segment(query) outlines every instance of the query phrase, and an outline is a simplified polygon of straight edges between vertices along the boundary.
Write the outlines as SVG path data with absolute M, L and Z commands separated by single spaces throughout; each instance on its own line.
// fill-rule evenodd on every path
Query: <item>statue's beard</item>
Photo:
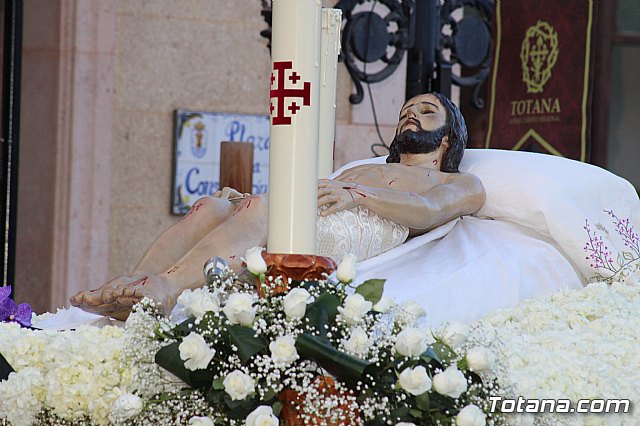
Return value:
M 439 128 L 431 131 L 423 130 L 411 131 L 413 130 L 406 130 L 395 136 L 390 146 L 391 152 L 395 152 L 397 155 L 402 154 L 417 154 L 430 153 L 436 151 L 439 147 L 443 138 L 446 134 L 446 129 L 444 125 Z

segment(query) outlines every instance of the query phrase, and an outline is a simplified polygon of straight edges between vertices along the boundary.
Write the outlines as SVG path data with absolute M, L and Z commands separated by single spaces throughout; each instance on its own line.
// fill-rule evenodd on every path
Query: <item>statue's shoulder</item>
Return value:
M 458 172 L 452 173 L 440 172 L 443 177 L 443 183 L 462 182 L 466 182 L 478 184 L 482 184 L 481 183 L 480 179 L 474 174 L 469 173 L 465 172 Z

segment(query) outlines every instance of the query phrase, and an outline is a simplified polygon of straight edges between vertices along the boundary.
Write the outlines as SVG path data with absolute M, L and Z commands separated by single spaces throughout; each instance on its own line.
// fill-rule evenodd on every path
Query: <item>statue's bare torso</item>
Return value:
M 390 164 L 364 164 L 345 171 L 334 179 L 345 182 L 354 182 L 363 185 L 378 188 L 385 188 L 408 192 L 419 193 L 423 193 L 440 184 L 447 180 L 448 174 L 433 170 L 420 167 L 410 166 L 398 163 Z

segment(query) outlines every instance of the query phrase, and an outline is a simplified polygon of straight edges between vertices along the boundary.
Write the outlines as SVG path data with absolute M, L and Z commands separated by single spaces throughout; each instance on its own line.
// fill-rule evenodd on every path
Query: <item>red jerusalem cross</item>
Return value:
M 292 61 L 273 62 L 273 72 L 271 77 L 272 84 L 274 81 L 276 71 L 277 73 L 277 87 L 271 89 L 270 94 L 271 99 L 275 99 L 278 108 L 275 108 L 272 101 L 270 109 L 272 115 L 276 112 L 272 120 L 273 125 L 291 125 L 291 116 L 285 116 L 285 99 L 290 98 L 302 98 L 304 106 L 310 106 L 310 96 L 311 82 L 304 82 L 303 88 L 285 88 L 285 78 L 286 70 L 292 69 Z M 301 78 L 297 72 L 293 71 L 288 78 L 295 86 Z M 296 114 L 299 109 L 300 111 L 300 106 L 294 101 L 288 108 L 292 115 Z

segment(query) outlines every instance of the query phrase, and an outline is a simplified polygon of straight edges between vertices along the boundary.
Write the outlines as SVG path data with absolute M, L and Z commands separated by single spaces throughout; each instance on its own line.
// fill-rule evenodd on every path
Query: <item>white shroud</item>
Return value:
M 395 248 L 358 264 L 357 283 L 373 278 L 386 278 L 385 294 L 400 302 L 414 300 L 424 307 L 429 325 L 436 326 L 447 320 L 472 321 L 495 309 L 516 306 L 520 301 L 567 289 L 578 289 L 597 272 L 589 264 L 584 248 L 588 236 L 583 228 L 586 219 L 592 224 L 604 224 L 614 236 L 614 227 L 604 209 L 615 211 L 620 218 L 629 218 L 640 231 L 640 204 L 637 193 L 627 181 L 595 166 L 548 155 L 509 151 L 471 149 L 466 151 L 459 170 L 477 175 L 487 191 L 487 203 L 477 214 L 452 221 L 425 234 L 411 239 Z M 350 163 L 334 173 L 332 179 L 348 168 L 367 163 L 384 163 L 386 156 Z M 614 253 L 624 250 L 623 244 L 618 244 L 612 239 L 606 241 Z

